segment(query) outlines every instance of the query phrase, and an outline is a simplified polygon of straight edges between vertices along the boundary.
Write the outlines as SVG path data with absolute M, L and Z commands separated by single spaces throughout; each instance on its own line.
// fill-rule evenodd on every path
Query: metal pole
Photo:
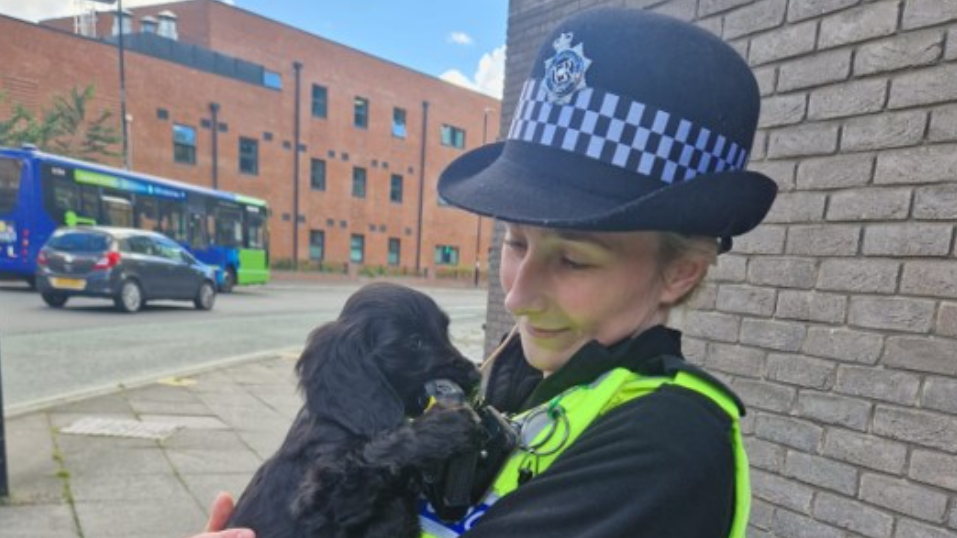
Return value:
M 476 241 L 475 252 L 474 287 L 478 287 L 480 278 L 481 237 L 482 233 L 482 216 L 478 214 L 477 219 Z M 484 146 L 487 142 L 488 115 L 493 109 L 487 107 L 484 109 L 483 118 L 482 143 Z
M 427 133 L 428 115 L 428 109 L 429 105 L 428 101 L 423 101 L 422 106 L 422 111 L 423 115 L 422 120 L 421 149 L 420 153 L 419 174 L 418 211 L 416 242 L 416 263 L 415 261 L 416 274 L 419 275 L 421 270 L 422 225 L 423 219 L 423 208 L 426 153 Z
M 129 138 L 128 125 L 126 115 L 125 63 L 124 60 L 124 30 L 125 14 L 123 13 L 122 0 L 118 0 L 117 5 L 118 37 L 119 72 L 120 82 L 120 96 L 123 152 L 124 164 L 125 169 L 131 169 L 129 150 Z
M 212 187 L 214 190 L 218 189 L 218 118 L 219 104 L 212 101 L 209 105 L 211 115 L 212 127 Z
M 301 78 L 301 72 L 303 64 L 296 60 L 293 64 L 295 75 L 294 142 L 293 151 L 294 155 L 293 168 L 293 242 L 293 269 L 298 270 L 299 257 L 298 250 L 299 222 L 299 206 L 300 160 L 299 156 L 300 138 L 300 134 Z

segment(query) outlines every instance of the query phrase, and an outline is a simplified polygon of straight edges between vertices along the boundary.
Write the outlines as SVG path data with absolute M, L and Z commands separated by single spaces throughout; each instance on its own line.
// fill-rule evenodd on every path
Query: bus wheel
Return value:
M 222 283 L 219 287 L 221 293 L 231 293 L 236 284 L 237 280 L 235 269 L 229 266 L 224 274 Z
M 45 303 L 51 307 L 56 308 L 60 308 L 64 306 L 68 300 L 68 296 L 63 294 L 53 293 L 43 293 L 42 298 Z
M 36 277 L 33 275 L 31 275 L 24 278 L 31 291 L 36 291 L 37 287 L 36 281 Z
M 114 300 L 115 305 L 118 310 L 128 313 L 134 313 L 141 309 L 144 303 L 141 288 L 134 280 L 126 280 L 121 284 L 119 292 Z
M 214 285 L 208 281 L 204 281 L 200 287 L 194 300 L 194 304 L 197 309 L 207 311 L 212 309 L 216 298 L 216 293 Z

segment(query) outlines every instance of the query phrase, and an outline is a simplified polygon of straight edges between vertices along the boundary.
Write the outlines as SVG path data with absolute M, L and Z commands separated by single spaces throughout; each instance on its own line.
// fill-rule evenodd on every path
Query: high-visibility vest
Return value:
M 605 374 L 590 384 L 573 387 L 546 403 L 517 415 L 513 420 L 523 425 L 522 431 L 523 443 L 535 447 L 536 457 L 521 449 L 513 453 L 500 472 L 486 497 L 459 522 L 448 524 L 439 520 L 426 502 L 420 502 L 420 520 L 423 530 L 422 538 L 455 538 L 472 528 L 490 507 L 501 498 L 519 487 L 519 477 L 523 466 L 528 467 L 530 458 L 536 460 L 531 467 L 537 475 L 545 471 L 560 455 L 599 416 L 633 399 L 650 394 L 666 385 L 675 385 L 691 390 L 708 398 L 721 408 L 732 420 L 732 446 L 735 470 L 735 498 L 733 519 L 728 538 L 744 538 L 749 515 L 751 494 L 747 459 L 739 425 L 740 411 L 732 397 L 719 387 L 690 373 L 682 371 L 671 377 L 645 377 L 623 368 L 617 368 Z M 559 418 L 562 412 L 567 420 Z M 560 405 L 561 411 L 555 412 Z

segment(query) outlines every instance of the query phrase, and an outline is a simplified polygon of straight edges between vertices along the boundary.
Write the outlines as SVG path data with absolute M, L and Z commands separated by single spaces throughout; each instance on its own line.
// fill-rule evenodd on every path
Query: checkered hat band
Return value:
M 671 183 L 690 180 L 698 175 L 743 170 L 747 163 L 747 151 L 727 137 L 660 109 L 594 88 L 585 88 L 573 95 L 567 104 L 550 102 L 543 82 L 533 79 L 525 83 L 507 138 L 564 150 Z

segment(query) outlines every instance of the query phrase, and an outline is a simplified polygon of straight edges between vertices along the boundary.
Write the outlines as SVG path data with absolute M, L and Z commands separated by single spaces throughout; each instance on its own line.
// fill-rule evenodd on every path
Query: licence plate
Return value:
M 86 281 L 80 279 L 58 278 L 50 278 L 50 282 L 51 286 L 58 289 L 81 290 L 85 289 Z

